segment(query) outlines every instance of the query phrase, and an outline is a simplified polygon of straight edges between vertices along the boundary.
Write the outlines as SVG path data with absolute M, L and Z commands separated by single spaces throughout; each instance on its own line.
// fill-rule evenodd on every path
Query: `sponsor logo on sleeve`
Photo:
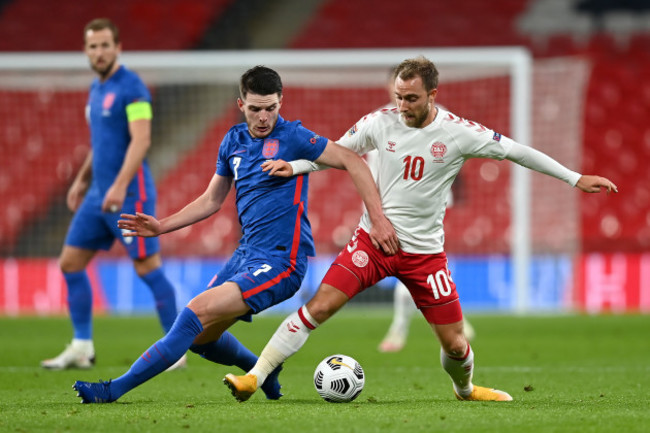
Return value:
M 502 135 L 500 133 L 494 132 L 493 136 L 493 140 L 499 142 L 500 142 Z
M 316 144 L 318 139 L 321 137 L 319 135 L 315 135 L 309 140 L 311 144 Z

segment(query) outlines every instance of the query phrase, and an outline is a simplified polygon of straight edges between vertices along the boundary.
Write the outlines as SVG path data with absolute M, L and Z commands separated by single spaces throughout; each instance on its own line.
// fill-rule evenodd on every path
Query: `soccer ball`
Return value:
M 322 398 L 329 402 L 349 402 L 358 397 L 364 387 L 365 379 L 364 371 L 359 363 L 351 357 L 344 355 L 338 354 L 329 356 L 319 363 L 314 374 L 314 384 L 317 391 Z

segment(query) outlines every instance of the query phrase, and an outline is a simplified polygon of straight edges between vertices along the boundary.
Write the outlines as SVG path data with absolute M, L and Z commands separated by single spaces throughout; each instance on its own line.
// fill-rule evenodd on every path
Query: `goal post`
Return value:
M 154 102 L 154 142 L 149 157 L 158 185 L 158 213 L 163 216 L 177 210 L 203 190 L 214 170 L 218 145 L 228 126 L 241 120 L 234 104 L 239 77 L 247 68 L 262 64 L 280 71 L 285 88 L 285 100 L 280 114 L 289 119 L 301 119 L 307 128 L 335 140 L 364 114 L 389 102 L 385 87 L 389 69 L 403 60 L 422 55 L 433 61 L 440 70 L 439 102 L 454 113 L 506 134 L 522 144 L 537 146 L 533 116 L 533 99 L 546 90 L 535 90 L 537 69 L 552 82 L 567 71 L 584 70 L 583 64 L 546 65 L 540 69 L 527 50 L 519 47 L 486 48 L 220 51 L 180 52 L 123 52 L 119 62 L 138 72 L 152 91 Z M 83 115 L 86 93 L 93 76 L 83 53 L 0 53 L 0 99 L 4 121 L 0 119 L 0 157 L 5 161 L 24 159 L 30 164 L 56 164 L 48 180 L 29 170 L 29 183 L 14 166 L 12 172 L 0 176 L 0 191 L 23 190 L 0 220 L 0 254 L 5 257 L 51 256 L 58 251 L 69 215 L 63 208 L 65 191 L 81 160 L 79 156 L 88 144 Z M 447 250 L 450 257 L 505 256 L 503 284 L 510 285 L 505 296 L 497 285 L 490 289 L 500 308 L 521 313 L 531 308 L 531 269 L 535 253 L 574 253 L 575 239 L 557 241 L 551 248 L 544 247 L 547 231 L 537 236 L 534 229 L 538 205 L 533 191 L 536 180 L 530 171 L 515 164 L 471 160 L 461 171 L 453 206 L 447 211 Z M 361 213 L 360 200 L 344 177 L 331 170 L 310 176 L 310 213 L 319 255 L 331 259 L 351 235 Z M 162 240 L 163 252 L 167 257 L 228 256 L 240 236 L 232 203 L 214 218 L 169 235 Z M 563 137 L 573 136 L 570 146 L 579 146 L 579 127 L 574 126 Z M 478 280 L 458 289 L 480 291 L 485 281 Z M 33 234 L 54 231 L 51 248 L 45 245 L 47 239 Z M 582 107 L 576 107 L 570 117 L 579 119 Z M 500 263 L 485 272 L 500 272 Z M 569 161 L 558 158 L 562 163 L 580 163 L 574 158 Z M 552 112 L 551 103 L 539 109 Z M 466 276 L 453 274 L 457 283 Z M 575 209 L 569 213 L 575 224 Z M 544 226 L 557 225 L 553 220 Z

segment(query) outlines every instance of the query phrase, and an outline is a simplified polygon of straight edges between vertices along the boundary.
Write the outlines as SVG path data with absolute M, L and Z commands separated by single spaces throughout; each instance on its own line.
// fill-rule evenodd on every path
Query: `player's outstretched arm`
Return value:
M 576 187 L 587 193 L 600 193 L 604 188 L 608 195 L 611 192 L 617 193 L 618 191 L 617 186 L 612 182 L 608 179 L 600 176 L 590 175 L 582 175 L 576 184 Z
M 582 175 L 576 172 L 570 170 L 549 156 L 537 150 L 513 141 L 509 153 L 505 156 L 508 159 L 530 169 L 555 177 L 568 183 L 588 193 L 597 193 L 604 189 L 608 192 L 618 192 L 616 185 L 604 177 L 591 175 Z
M 232 185 L 232 178 L 221 176 L 215 173 L 203 194 L 187 205 L 178 212 L 159 221 L 152 217 L 144 214 L 131 215 L 127 214 L 122 214 L 122 219 L 118 221 L 118 227 L 135 232 L 127 236 L 155 236 L 177 230 L 202 220 L 219 211 Z
M 353 181 L 365 205 L 372 223 L 372 228 L 369 234 L 374 246 L 383 250 L 385 254 L 392 255 L 398 252 L 399 242 L 395 231 L 391 223 L 384 215 L 380 196 L 370 171 L 367 165 L 360 156 L 348 149 L 336 143 L 329 141 L 325 149 L 321 155 L 315 162 L 319 164 L 324 164 L 328 166 L 347 170 Z

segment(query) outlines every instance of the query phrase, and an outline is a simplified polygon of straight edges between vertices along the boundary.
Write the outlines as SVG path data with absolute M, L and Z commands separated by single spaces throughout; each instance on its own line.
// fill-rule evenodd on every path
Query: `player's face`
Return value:
M 437 112 L 434 106 L 434 100 L 437 93 L 436 88 L 427 93 L 420 76 L 414 78 L 404 80 L 398 76 L 395 81 L 395 93 L 396 103 L 404 121 L 407 126 L 415 128 L 423 128 L 433 121 Z
M 121 50 L 121 45 L 115 43 L 111 29 L 96 30 L 98 31 L 89 30 L 85 36 L 85 52 L 89 60 L 91 68 L 103 79 L 111 75 L 117 68 L 117 58 Z
M 238 99 L 238 105 L 245 117 L 249 132 L 254 138 L 263 138 L 268 136 L 273 131 L 279 115 L 279 110 L 282 103 L 282 96 L 277 94 L 265 95 L 260 95 L 249 93 L 244 100 Z

